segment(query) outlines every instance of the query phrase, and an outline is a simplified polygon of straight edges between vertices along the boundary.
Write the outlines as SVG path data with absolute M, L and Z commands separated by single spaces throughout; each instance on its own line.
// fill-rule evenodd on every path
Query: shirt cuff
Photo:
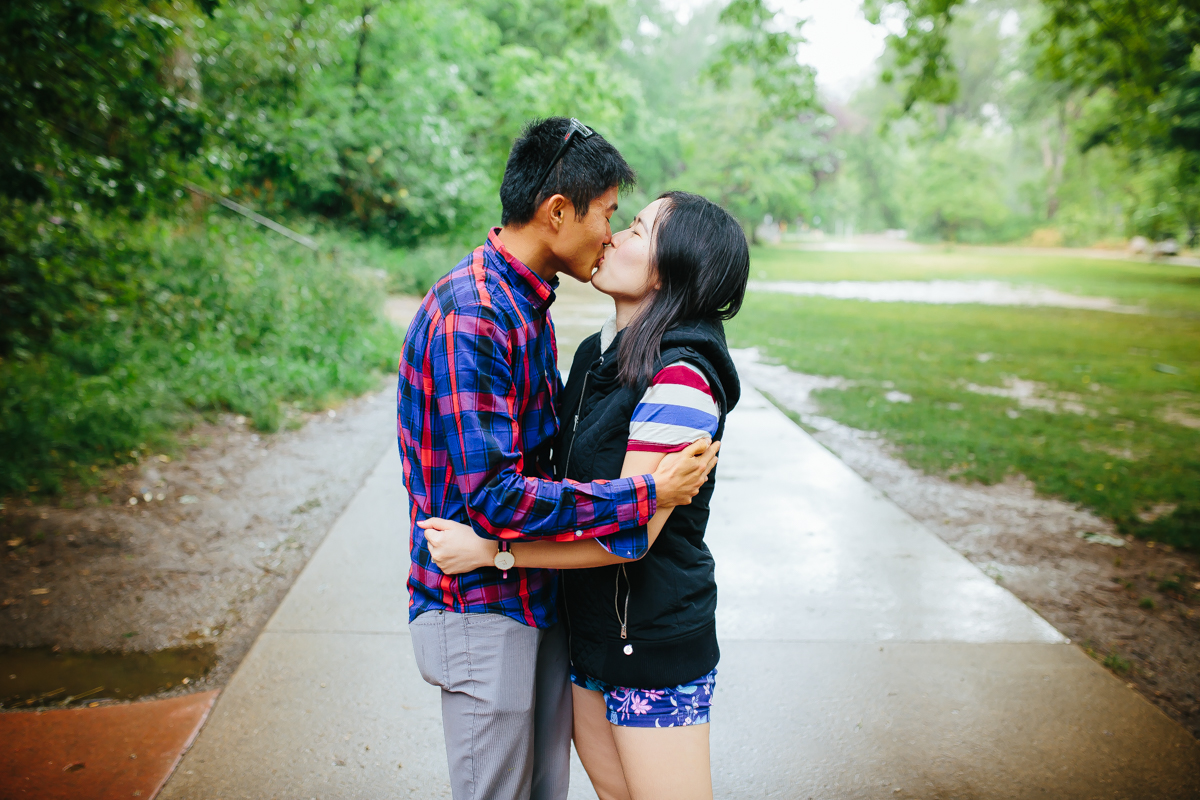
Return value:
M 638 521 L 639 526 L 647 525 L 656 512 L 657 508 L 656 486 L 653 476 L 649 475 L 637 476 L 633 479 L 635 483 L 635 490 L 637 495 Z
M 626 559 L 635 560 L 645 555 L 649 548 L 648 535 L 645 525 L 619 533 L 596 538 L 595 541 L 610 554 Z

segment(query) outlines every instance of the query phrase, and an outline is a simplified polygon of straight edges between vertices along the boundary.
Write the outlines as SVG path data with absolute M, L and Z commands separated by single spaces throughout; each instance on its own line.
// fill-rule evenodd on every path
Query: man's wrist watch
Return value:
M 498 542 L 498 550 L 494 558 L 494 566 L 498 569 L 502 571 L 504 579 L 507 577 L 507 571 L 515 566 L 515 556 L 508 550 L 509 544 L 502 540 Z

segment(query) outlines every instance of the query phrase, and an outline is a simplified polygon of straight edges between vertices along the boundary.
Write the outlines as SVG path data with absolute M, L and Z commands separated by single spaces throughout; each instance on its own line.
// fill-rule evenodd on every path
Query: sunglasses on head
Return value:
M 549 163 L 542 172 L 533 193 L 533 198 L 535 202 L 549 174 L 563 155 L 568 147 L 575 138 L 586 140 L 596 135 L 594 131 L 575 118 L 571 118 L 569 126 L 563 138 L 562 143 Z

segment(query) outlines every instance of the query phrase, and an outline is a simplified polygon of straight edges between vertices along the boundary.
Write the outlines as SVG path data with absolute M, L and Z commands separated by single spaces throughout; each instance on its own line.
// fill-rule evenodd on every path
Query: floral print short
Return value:
M 656 689 L 642 689 L 615 686 L 588 675 L 579 673 L 572 666 L 571 681 L 580 688 L 603 693 L 609 722 L 616 726 L 630 727 L 665 728 L 708 723 L 712 696 L 717 672 L 715 668 L 707 674 L 690 682 L 672 688 Z

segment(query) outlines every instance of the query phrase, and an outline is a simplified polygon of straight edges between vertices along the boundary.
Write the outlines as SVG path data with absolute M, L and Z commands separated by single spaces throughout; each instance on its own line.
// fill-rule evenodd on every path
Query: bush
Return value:
M 343 235 L 329 240 L 339 256 L 344 251 L 356 262 L 368 264 L 383 272 L 388 293 L 423 296 L 438 279 L 448 272 L 473 250 L 477 243 L 451 244 L 431 244 L 409 249 L 391 247 L 384 241 L 377 238 L 350 238 Z
M 93 466 L 128 460 L 146 442 L 162 436 L 197 412 L 223 409 L 247 415 L 260 430 L 275 430 L 284 419 L 286 404 L 313 409 L 340 395 L 360 393 L 375 384 L 378 369 L 391 370 L 399 353 L 400 334 L 382 318 L 383 285 L 362 247 L 342 247 L 336 260 L 327 253 L 320 256 L 240 220 L 214 216 L 188 229 L 171 230 L 160 224 L 143 224 L 120 236 L 78 232 L 92 244 L 85 254 L 90 266 L 77 275 L 54 315 L 37 316 L 24 329 L 9 323 L 10 342 L 20 342 L 0 356 L 0 448 L 7 455 L 0 467 L 0 495 L 59 489 L 65 476 L 88 477 Z M 54 275 L 55 271 L 10 243 L 5 240 L 4 290 L 21 289 L 14 276 Z M 108 253 L 124 253 L 116 271 L 96 261 Z

